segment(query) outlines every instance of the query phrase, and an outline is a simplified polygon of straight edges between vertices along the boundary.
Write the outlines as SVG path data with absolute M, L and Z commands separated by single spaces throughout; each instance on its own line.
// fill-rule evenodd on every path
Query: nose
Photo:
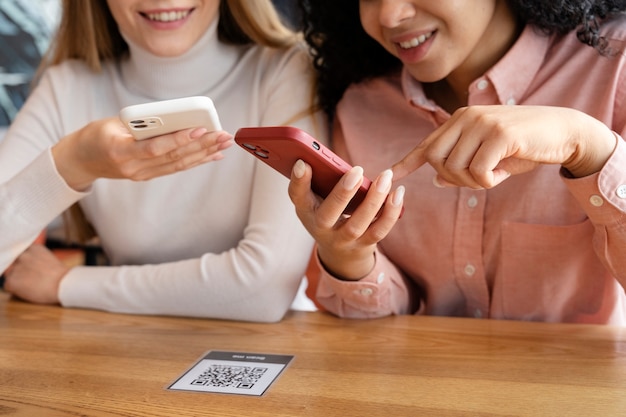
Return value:
M 404 21 L 415 16 L 415 9 L 411 1 L 403 0 L 380 0 L 379 19 L 380 24 L 385 27 L 396 27 Z

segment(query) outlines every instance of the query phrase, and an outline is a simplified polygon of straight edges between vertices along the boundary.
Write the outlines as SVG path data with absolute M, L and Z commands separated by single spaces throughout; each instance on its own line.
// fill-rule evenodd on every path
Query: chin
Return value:
M 445 79 L 449 74 L 444 72 L 439 69 L 434 71 L 430 71 L 424 68 L 412 68 L 409 66 L 405 66 L 411 76 L 418 81 L 422 83 L 435 83 Z
M 198 39 L 194 36 L 185 35 L 184 37 L 182 33 L 177 36 L 174 34 L 169 34 L 166 36 L 153 37 L 152 39 L 147 39 L 144 46 L 147 51 L 152 54 L 159 57 L 168 58 L 180 56 L 186 53 L 194 46 Z
M 164 58 L 170 58 L 177 57 L 183 55 L 188 52 L 191 48 L 191 46 L 184 48 L 179 44 L 168 46 L 161 46 L 158 48 L 151 48 L 150 51 L 153 55 Z

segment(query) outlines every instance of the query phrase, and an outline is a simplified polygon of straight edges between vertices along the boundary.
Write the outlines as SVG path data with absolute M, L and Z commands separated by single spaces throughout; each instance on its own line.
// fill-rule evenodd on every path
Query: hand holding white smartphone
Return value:
M 205 127 L 208 131 L 221 130 L 221 124 L 215 107 L 212 100 L 204 95 L 188 97 L 128 106 L 120 111 L 119 116 L 130 132 L 137 140 L 141 140 L 190 128 Z

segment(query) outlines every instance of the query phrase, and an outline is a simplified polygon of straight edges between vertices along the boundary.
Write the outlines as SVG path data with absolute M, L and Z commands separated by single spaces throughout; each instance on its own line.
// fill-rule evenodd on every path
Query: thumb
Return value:
M 297 206 L 310 198 L 309 194 L 311 194 L 311 181 L 312 171 L 310 166 L 300 159 L 298 159 L 292 168 L 288 191 L 289 196 L 293 203 Z

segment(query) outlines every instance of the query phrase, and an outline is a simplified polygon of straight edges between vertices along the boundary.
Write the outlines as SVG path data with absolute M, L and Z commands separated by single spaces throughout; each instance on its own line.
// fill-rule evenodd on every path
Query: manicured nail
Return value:
M 363 170 L 360 166 L 356 166 L 351 168 L 351 169 L 345 177 L 342 183 L 344 189 L 348 190 L 352 190 L 363 177 Z
M 440 183 L 437 175 L 435 175 L 432 181 L 435 187 L 440 188 L 445 188 L 445 186 L 441 183 Z
M 392 197 L 392 204 L 397 207 L 397 206 L 401 206 L 403 203 L 405 192 L 405 187 L 401 185 L 395 191 Z
M 305 172 L 305 164 L 302 160 L 298 159 L 294 165 L 293 168 L 293 173 L 296 178 L 301 178 L 304 176 Z
M 233 140 L 234 136 L 229 134 L 221 134 L 223 135 L 219 135 L 216 141 L 218 142 L 216 143 L 225 143 L 229 142 Z
M 201 128 L 203 127 L 192 130 L 190 133 L 190 138 L 195 139 L 199 138 L 207 132 L 207 128 Z
M 391 183 L 393 175 L 392 171 L 389 168 L 381 173 L 376 183 L 376 190 L 380 193 L 388 193 L 391 187 Z

